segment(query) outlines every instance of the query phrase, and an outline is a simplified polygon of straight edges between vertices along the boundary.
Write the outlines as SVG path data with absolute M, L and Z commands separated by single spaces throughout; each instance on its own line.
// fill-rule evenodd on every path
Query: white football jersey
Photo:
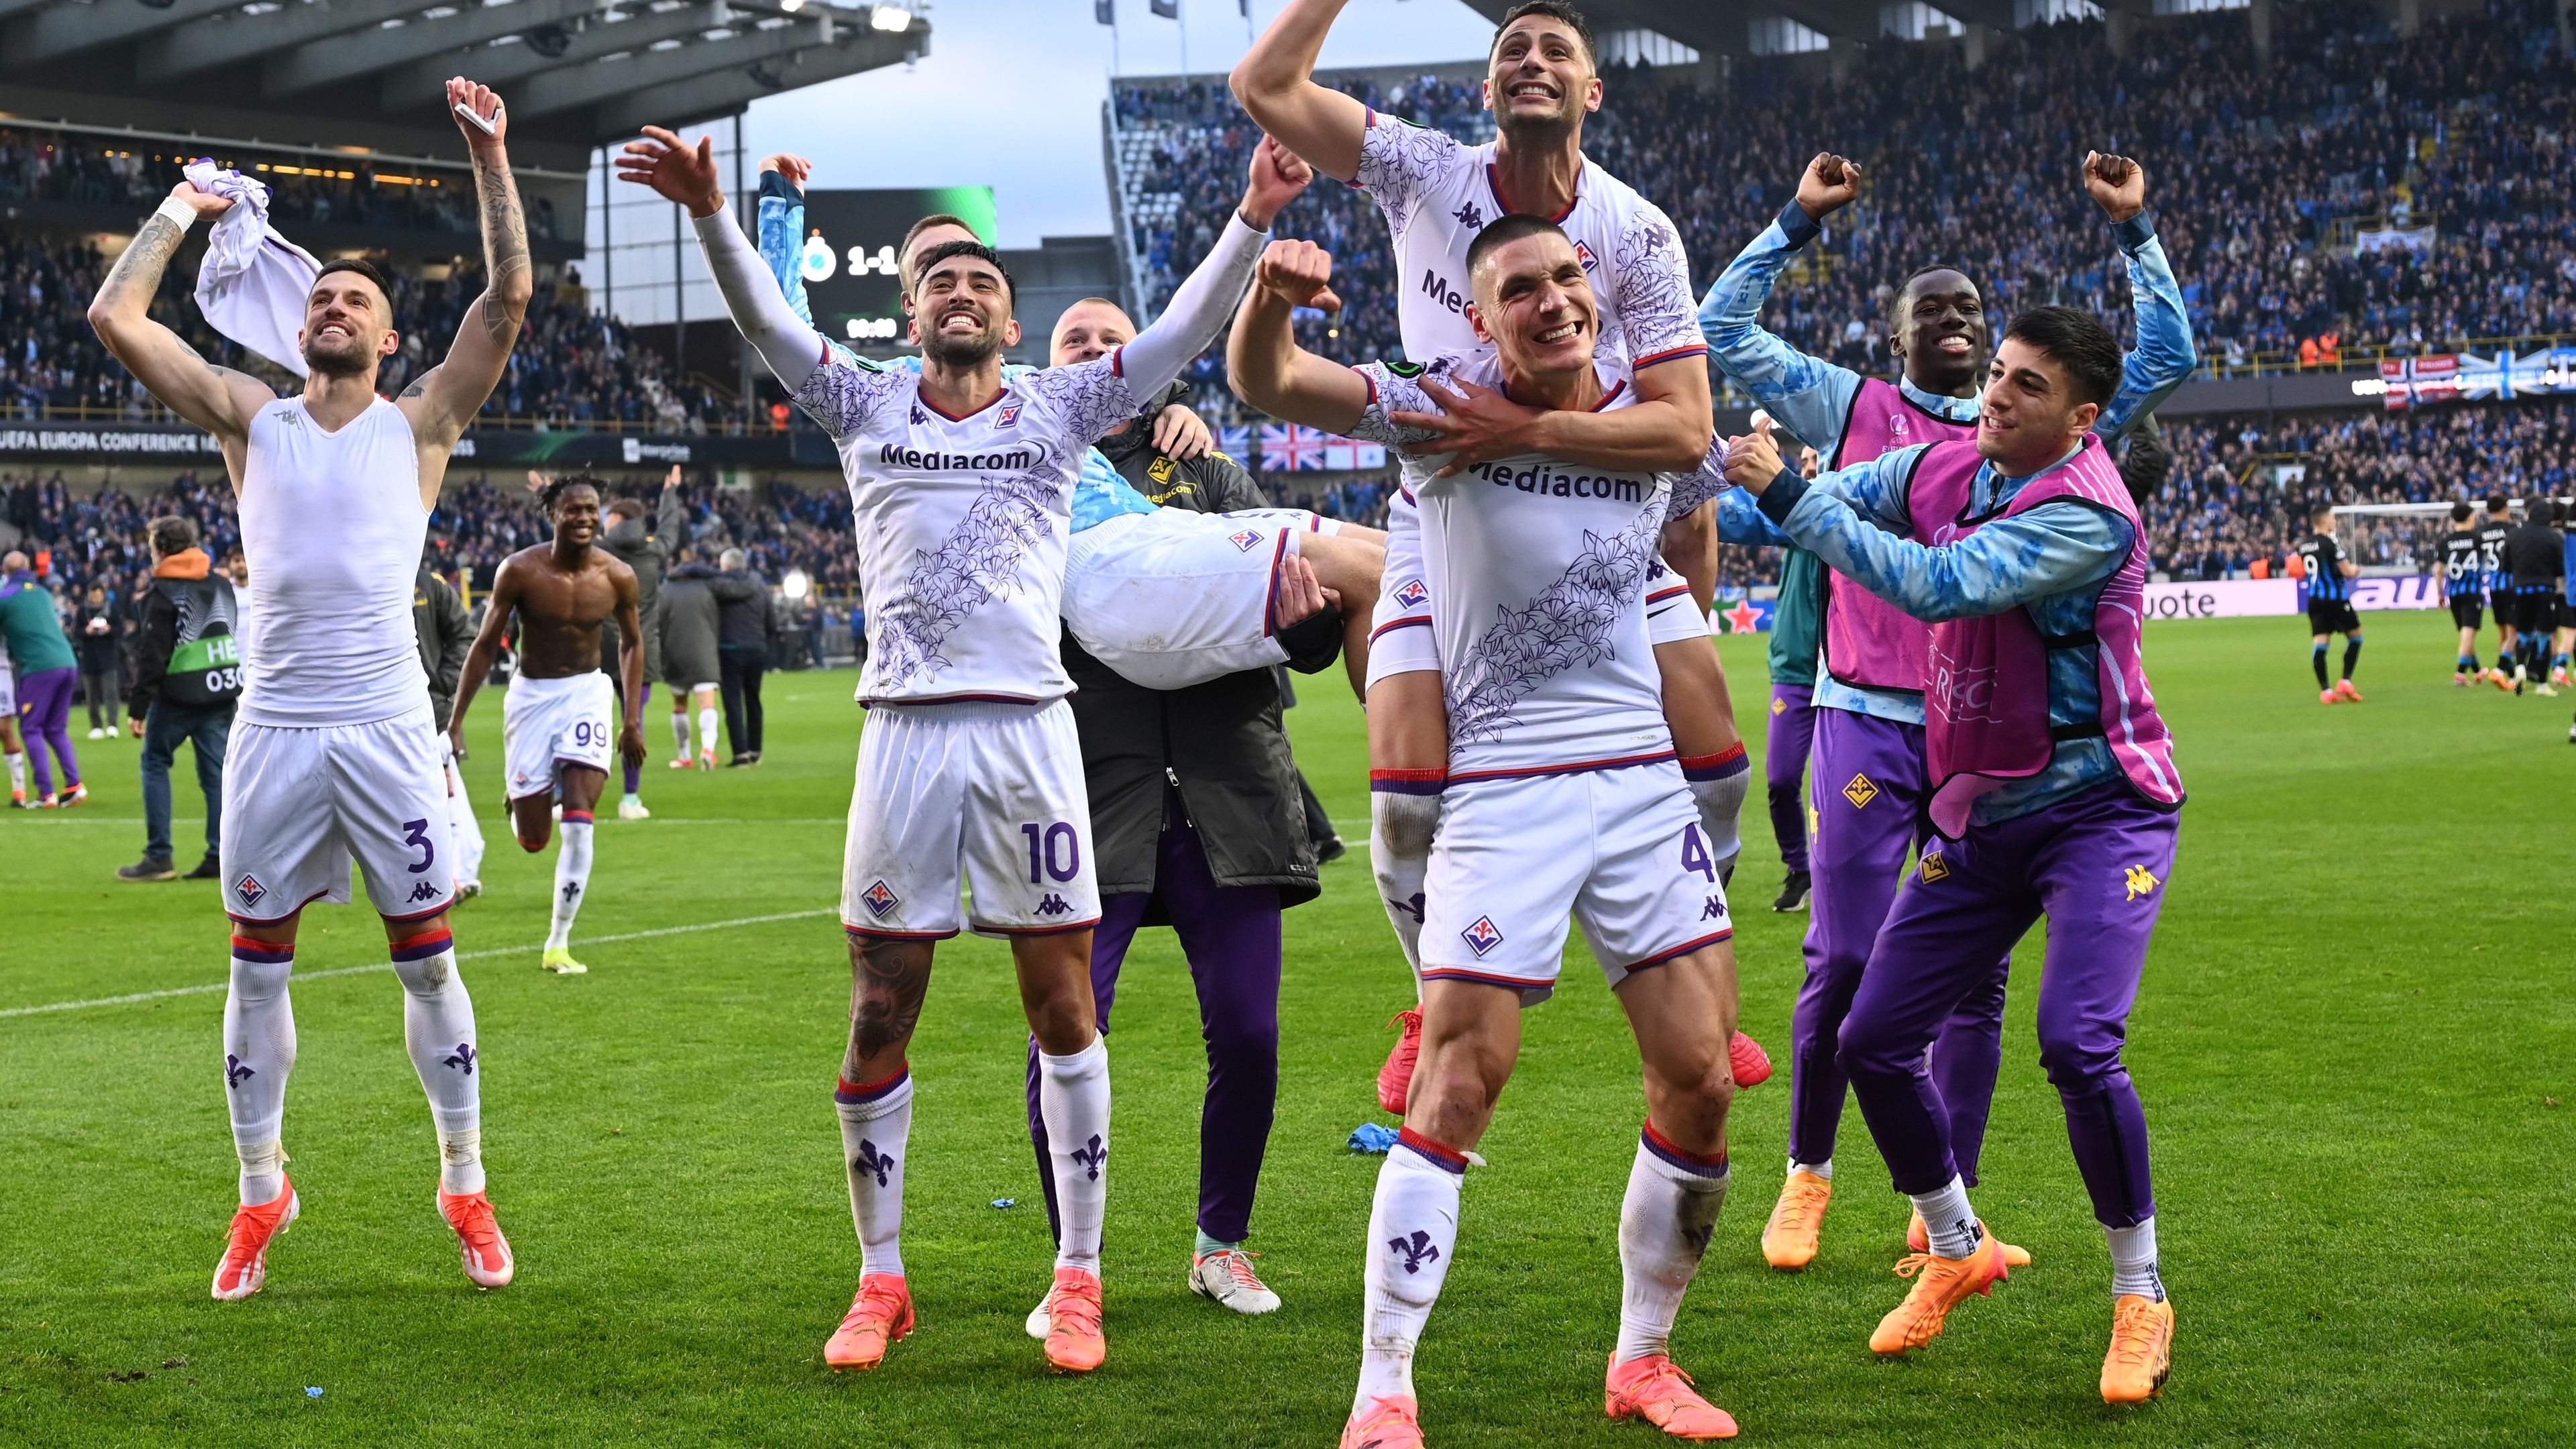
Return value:
M 1470 295 L 1465 258 L 1470 244 L 1487 223 L 1514 210 L 1500 193 L 1492 142 L 1470 147 L 1444 134 L 1369 112 L 1355 183 L 1375 200 L 1389 222 L 1398 287 L 1398 320 L 1403 349 L 1414 360 L 1481 348 L 1464 311 Z M 1635 370 L 1707 352 L 1696 314 L 1684 250 L 1673 225 L 1660 209 L 1586 158 L 1573 206 L 1552 219 L 1573 239 L 1599 301 L 1603 348 Z
M 997 399 L 971 414 L 952 418 L 921 397 L 918 372 L 826 357 L 795 399 L 835 440 L 849 482 L 870 653 L 856 696 L 863 702 L 917 703 L 969 699 L 1037 703 L 1061 698 L 1073 690 L 1059 657 L 1059 613 L 1073 489 L 1091 441 L 1136 413 L 1139 404 L 1113 356 L 1007 378 Z
M 1434 476 L 1447 455 L 1404 458 L 1404 486 L 1418 515 L 1425 588 L 1442 664 L 1450 727 L 1449 782 L 1544 774 L 1671 758 L 1672 751 L 1645 614 L 1644 586 L 1671 500 L 1669 474 L 1608 472 L 1532 455 L 1473 466 L 1448 479 Z M 1440 355 L 1421 365 L 1372 363 L 1356 370 L 1371 383 L 1372 399 L 1352 436 L 1396 444 L 1425 437 L 1390 424 L 1390 410 L 1437 410 L 1419 379 L 1460 379 L 1500 391 L 1504 380 L 1491 352 Z M 1607 411 L 1634 403 L 1628 371 L 1603 354 L 1597 362 Z

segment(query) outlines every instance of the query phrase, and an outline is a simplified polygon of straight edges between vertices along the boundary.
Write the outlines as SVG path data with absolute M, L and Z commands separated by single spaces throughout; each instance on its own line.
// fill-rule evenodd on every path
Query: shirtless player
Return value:
M 627 764 L 640 766 L 646 752 L 640 727 L 643 663 L 636 577 L 628 565 L 595 546 L 600 528 L 600 486 L 586 474 L 553 480 L 542 495 L 555 531 L 553 542 L 521 550 L 504 561 L 497 573 L 487 615 L 467 659 L 451 716 L 450 735 L 461 758 L 467 710 L 492 668 L 513 616 L 520 622 L 519 659 L 504 704 L 504 751 L 510 814 L 523 851 L 538 852 L 549 842 L 554 789 L 561 784 L 563 840 L 556 867 L 552 922 L 542 959 L 543 969 L 563 975 L 587 972 L 569 953 L 569 938 L 591 875 L 595 805 L 608 777 L 612 693 L 599 665 L 603 626 L 615 617 L 624 723 L 616 734 L 617 749 Z

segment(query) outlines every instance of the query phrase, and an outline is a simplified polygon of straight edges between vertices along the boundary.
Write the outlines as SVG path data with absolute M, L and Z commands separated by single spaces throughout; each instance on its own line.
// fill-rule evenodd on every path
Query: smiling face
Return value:
M 1988 367 L 1991 334 L 1979 291 L 1971 280 L 1956 270 L 1936 269 L 1913 277 L 1896 300 L 1896 314 L 1891 320 L 1891 348 L 1901 359 L 1906 377 L 1925 392 L 1946 396 L 1969 396 Z
M 322 274 L 309 294 L 304 326 L 299 343 L 304 360 L 315 373 L 341 377 L 367 377 L 398 345 L 388 297 L 369 278 L 353 270 Z
M 1598 303 L 1571 241 L 1552 228 L 1498 244 L 1479 258 L 1470 279 L 1475 298 L 1467 313 L 1480 338 L 1494 343 L 1507 376 L 1536 377 L 1568 374 L 1590 367 L 1599 336 Z
M 942 224 L 925 228 L 914 236 L 897 263 L 902 292 L 901 304 L 908 317 L 914 310 L 914 288 L 918 278 L 920 259 L 938 246 L 960 241 L 973 242 L 981 241 L 972 231 L 962 226 Z
M 1019 327 L 1012 319 L 1010 286 L 999 267 L 972 254 L 957 254 L 930 262 L 915 289 L 915 310 L 910 329 L 911 338 L 927 357 L 951 366 L 974 366 L 1019 340 Z
M 1094 298 L 1073 304 L 1058 320 L 1050 344 L 1050 366 L 1061 366 L 1090 361 L 1105 356 L 1134 338 L 1135 326 L 1122 309 Z
M 1498 35 L 1489 63 L 1484 99 L 1500 130 L 1563 130 L 1579 126 L 1585 113 L 1599 109 L 1602 91 L 1592 57 L 1581 36 L 1563 20 L 1543 14 L 1530 14 L 1513 21 Z
M 2084 436 L 2100 412 L 2099 406 L 2080 396 L 2072 375 L 2056 358 L 2018 338 L 2007 338 L 1995 353 L 1977 428 L 1977 450 L 2009 477 L 2025 477 L 2058 460 Z
M 601 518 L 600 498 L 597 489 L 587 484 L 571 484 L 560 490 L 551 506 L 551 515 L 555 530 L 555 540 L 560 544 L 575 547 L 586 547 L 598 537 Z

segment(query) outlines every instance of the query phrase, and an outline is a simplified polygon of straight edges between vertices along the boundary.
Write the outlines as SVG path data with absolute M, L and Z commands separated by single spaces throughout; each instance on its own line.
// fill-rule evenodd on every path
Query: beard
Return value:
M 925 358 L 953 368 L 970 368 L 981 364 L 1001 350 L 1001 329 L 994 326 L 967 338 L 946 334 L 943 329 L 933 331 L 922 343 L 922 351 Z
M 372 371 L 378 362 L 374 356 L 360 351 L 354 338 L 345 350 L 327 351 L 317 346 L 313 339 L 308 338 L 300 354 L 312 372 L 336 378 L 361 377 Z

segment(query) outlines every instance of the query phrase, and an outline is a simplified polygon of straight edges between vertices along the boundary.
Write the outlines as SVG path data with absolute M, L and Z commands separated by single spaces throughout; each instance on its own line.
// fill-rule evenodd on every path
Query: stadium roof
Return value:
M 0 0 L 0 111 L 21 119 L 135 126 L 279 143 L 450 153 L 455 137 L 442 105 L 444 79 L 461 73 L 501 90 L 511 113 L 511 141 L 534 164 L 576 168 L 589 147 L 629 136 L 645 121 L 678 124 L 738 113 L 753 99 L 918 57 L 929 49 L 929 22 L 902 5 L 761 0 L 294 0 Z
M 1708 55 L 1750 55 L 1752 23 L 1768 17 L 1782 16 L 1831 39 L 1871 43 L 1885 38 L 1885 7 L 1877 0 L 1675 0 L 1578 0 L 1597 32 L 1635 27 L 1659 33 Z M 1940 0 L 1935 9 L 1966 24 L 2007 31 L 2017 28 L 2016 0 Z M 2155 13 L 2155 0 L 2094 0 L 2102 11 L 2139 16 Z M 1516 0 L 1465 0 L 1474 10 L 1498 22 Z

